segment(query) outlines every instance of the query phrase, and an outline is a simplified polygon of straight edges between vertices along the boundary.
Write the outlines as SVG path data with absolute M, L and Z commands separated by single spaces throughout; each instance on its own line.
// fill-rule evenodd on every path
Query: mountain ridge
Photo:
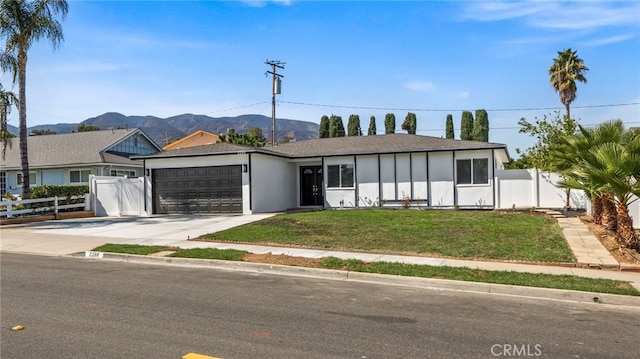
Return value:
M 35 130 L 50 130 L 60 134 L 74 132 L 80 124 L 97 126 L 101 130 L 124 128 L 140 128 L 160 146 L 164 145 L 184 137 L 196 131 L 201 130 L 217 134 L 224 133 L 233 128 L 237 133 L 244 133 L 253 127 L 261 128 L 266 138 L 270 141 L 271 135 L 271 118 L 263 115 L 253 114 L 248 114 L 231 117 L 220 117 L 216 118 L 204 115 L 199 115 L 187 113 L 163 118 L 149 115 L 143 116 L 129 116 L 116 112 L 107 112 L 103 114 L 89 118 L 77 124 L 66 123 L 35 125 L 27 128 L 29 133 Z M 318 124 L 312 122 L 277 118 L 276 123 L 276 139 L 281 140 L 285 135 L 299 140 L 304 140 L 318 137 Z M 15 135 L 19 136 L 19 128 L 8 124 L 8 130 Z

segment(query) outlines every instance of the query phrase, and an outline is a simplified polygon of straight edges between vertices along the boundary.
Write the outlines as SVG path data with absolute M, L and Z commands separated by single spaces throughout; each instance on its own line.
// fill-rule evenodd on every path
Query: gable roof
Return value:
M 124 156 L 107 152 L 110 148 L 135 134 L 141 134 L 160 151 L 159 146 L 140 129 L 119 129 L 117 130 L 93 131 L 51 135 L 29 136 L 27 141 L 29 162 L 30 168 L 63 166 L 100 163 L 134 164 L 138 164 Z M 2 169 L 21 168 L 20 149 L 19 138 L 11 138 L 7 147 L 6 158 L 2 163 Z
M 219 138 L 219 136 L 215 134 L 203 130 L 199 130 L 185 137 L 175 141 L 166 145 L 162 149 L 163 151 L 189 147 L 191 147 L 211 144 L 215 144 Z
M 362 136 L 314 139 L 264 147 L 254 147 L 224 143 L 187 148 L 148 155 L 136 156 L 132 158 L 157 158 L 195 156 L 246 153 L 251 152 L 269 154 L 289 158 L 304 158 L 337 156 L 363 154 L 373 154 L 423 152 L 460 150 L 503 149 L 508 159 L 507 149 L 505 144 L 447 139 L 428 136 L 401 134 L 386 134 L 388 135 Z

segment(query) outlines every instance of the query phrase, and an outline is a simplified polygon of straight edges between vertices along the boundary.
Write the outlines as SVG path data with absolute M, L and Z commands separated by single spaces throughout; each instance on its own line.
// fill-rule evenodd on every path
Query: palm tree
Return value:
M 575 100 L 577 91 L 576 80 L 586 84 L 587 80 L 582 73 L 588 70 L 583 60 L 577 57 L 577 51 L 572 51 L 570 48 L 558 53 L 558 58 L 554 59 L 552 66 L 548 70 L 550 77 L 550 82 L 555 91 L 559 93 L 561 103 L 565 105 L 567 118 L 570 118 L 570 104 Z
M 6 40 L 6 52 L 17 59 L 17 70 L 19 89 L 19 122 L 21 163 L 23 180 L 22 187 L 22 198 L 30 198 L 28 153 L 27 144 L 26 83 L 27 53 L 32 44 L 44 36 L 56 49 L 63 40 L 62 26 L 54 17 L 59 14 L 63 19 L 68 12 L 68 5 L 66 0 L 36 0 L 32 1 L 20 0 L 3 0 L 0 4 L 0 36 Z
M 586 169 L 585 173 L 594 179 L 596 183 L 608 185 L 614 195 L 617 211 L 617 232 L 621 239 L 621 246 L 634 249 L 638 247 L 638 239 L 634 232 L 633 225 L 628 206 L 640 196 L 640 184 L 637 180 L 640 176 L 640 136 L 636 136 L 626 145 L 618 143 L 605 143 L 591 150 L 595 161 Z M 635 194 L 636 198 L 632 199 Z
M 14 93 L 10 91 L 5 91 L 1 83 L 0 86 L 0 140 L 2 143 L 2 160 L 4 161 L 6 157 L 6 149 L 8 144 L 10 146 L 11 142 L 9 141 L 11 137 L 15 137 L 8 131 L 7 117 L 10 112 L 12 107 L 18 103 L 18 99 Z

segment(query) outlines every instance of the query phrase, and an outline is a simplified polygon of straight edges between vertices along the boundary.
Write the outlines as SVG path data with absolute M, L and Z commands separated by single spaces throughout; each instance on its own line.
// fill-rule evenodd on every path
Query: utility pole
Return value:
M 271 145 L 274 146 L 275 144 L 275 137 L 276 127 L 275 123 L 276 109 L 276 104 L 275 95 L 281 93 L 281 78 L 285 76 L 277 73 L 277 68 L 284 69 L 285 62 L 283 62 L 276 60 L 266 60 L 265 64 L 272 66 L 272 70 L 265 73 L 265 76 L 270 73 L 272 76 L 272 118 L 271 141 Z

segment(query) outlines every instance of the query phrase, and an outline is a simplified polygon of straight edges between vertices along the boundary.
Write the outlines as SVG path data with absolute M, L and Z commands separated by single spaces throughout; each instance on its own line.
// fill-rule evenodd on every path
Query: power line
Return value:
M 373 110 L 396 111 L 427 112 L 457 112 L 466 111 L 469 109 L 436 109 L 414 108 L 403 108 L 381 107 L 358 106 L 348 105 L 336 105 L 311 103 L 288 101 L 278 101 L 282 103 L 297 105 L 318 107 L 341 108 Z M 486 109 L 486 111 L 499 112 L 532 111 L 537 110 L 554 110 L 563 109 L 563 107 L 539 107 L 535 108 L 510 108 Z M 613 104 L 587 105 L 581 106 L 574 106 L 571 108 L 592 108 L 615 107 L 625 106 L 640 105 L 640 102 L 631 102 L 633 103 Z

